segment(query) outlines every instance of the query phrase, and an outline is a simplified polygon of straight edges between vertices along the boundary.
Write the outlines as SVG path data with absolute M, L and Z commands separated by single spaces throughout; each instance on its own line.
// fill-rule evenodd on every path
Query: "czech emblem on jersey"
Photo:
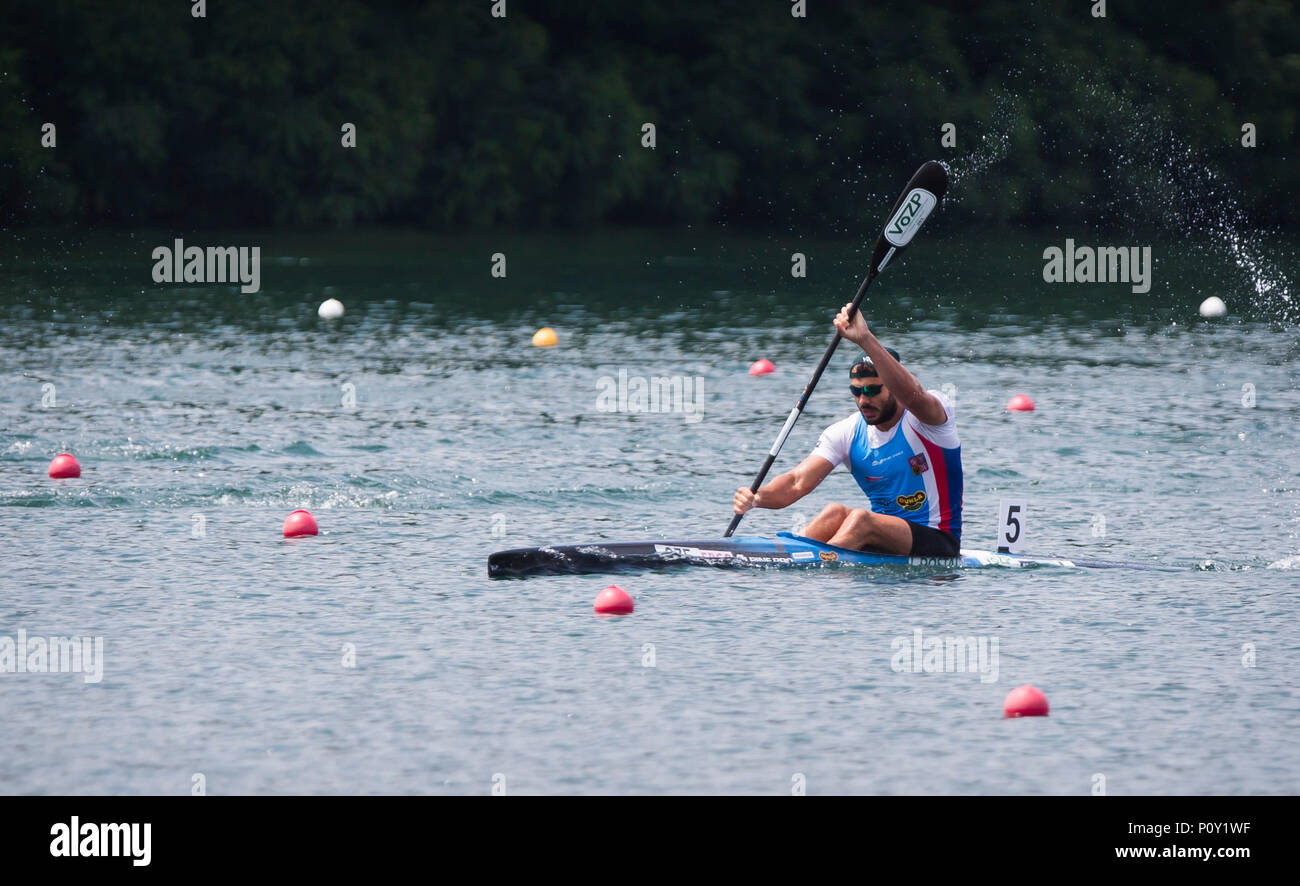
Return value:
M 929 468 L 925 453 L 920 453 L 908 459 L 912 472 L 913 476 L 918 476 L 928 470 Z

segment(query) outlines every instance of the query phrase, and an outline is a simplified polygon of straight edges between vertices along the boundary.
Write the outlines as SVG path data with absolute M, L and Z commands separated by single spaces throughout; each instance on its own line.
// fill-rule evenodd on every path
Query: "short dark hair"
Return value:
M 870 359 L 867 355 L 863 354 L 857 360 L 850 368 L 850 377 L 878 377 L 878 372 Z M 898 352 L 892 348 L 886 347 L 885 351 L 897 361 L 901 361 Z

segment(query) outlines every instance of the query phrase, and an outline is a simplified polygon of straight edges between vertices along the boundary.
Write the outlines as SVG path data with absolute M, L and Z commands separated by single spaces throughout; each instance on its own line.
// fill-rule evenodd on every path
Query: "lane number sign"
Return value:
M 999 505 L 999 527 L 997 552 L 1007 554 L 1017 553 L 1022 549 L 1026 533 L 1025 528 L 1026 504 L 1023 499 L 1001 499 Z

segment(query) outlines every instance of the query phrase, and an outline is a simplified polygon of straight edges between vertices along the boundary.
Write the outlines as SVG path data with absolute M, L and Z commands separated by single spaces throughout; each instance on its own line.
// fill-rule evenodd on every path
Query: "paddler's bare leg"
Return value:
M 867 510 L 854 509 L 849 511 L 836 532 L 829 540 L 830 544 L 852 549 L 860 549 L 865 547 L 891 554 L 909 555 L 912 545 L 912 533 L 907 521 L 897 517 L 876 514 Z
M 848 515 L 850 509 L 839 503 L 831 503 L 824 507 L 817 517 L 810 521 L 799 534 L 818 541 L 827 542 L 835 535 Z

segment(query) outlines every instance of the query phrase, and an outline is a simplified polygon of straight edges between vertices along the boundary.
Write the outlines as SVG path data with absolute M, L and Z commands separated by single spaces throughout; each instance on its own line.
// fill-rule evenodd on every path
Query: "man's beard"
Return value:
M 896 400 L 891 396 L 886 404 L 879 409 L 877 416 L 873 419 L 867 420 L 869 424 L 874 426 L 891 421 L 896 414 L 898 409 Z

